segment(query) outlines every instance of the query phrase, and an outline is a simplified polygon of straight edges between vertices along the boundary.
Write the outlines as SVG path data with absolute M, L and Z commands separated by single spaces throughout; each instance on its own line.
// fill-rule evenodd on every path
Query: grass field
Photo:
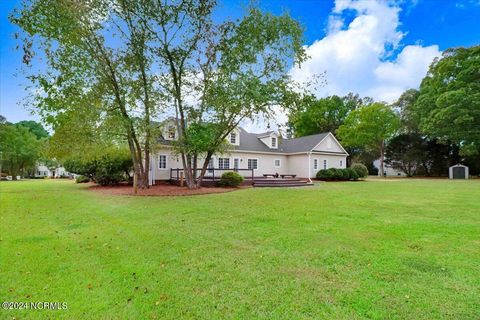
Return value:
M 0 182 L 0 301 L 34 301 L 67 302 L 67 310 L 0 310 L 1 319 L 61 318 L 68 319 L 401 319 L 480 319 L 480 181 L 415 180 L 397 179 L 393 180 L 342 183 L 323 183 L 314 187 L 299 189 L 247 189 L 229 193 L 186 197 L 133 197 L 100 195 L 68 181 Z

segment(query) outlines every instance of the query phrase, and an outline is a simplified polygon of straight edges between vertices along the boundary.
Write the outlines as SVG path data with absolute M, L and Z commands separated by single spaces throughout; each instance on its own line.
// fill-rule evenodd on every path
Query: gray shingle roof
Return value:
M 313 148 L 329 134 L 328 132 L 291 139 L 286 139 L 278 136 L 278 149 L 271 149 L 260 140 L 261 137 L 267 136 L 274 131 L 270 131 L 261 133 L 250 133 L 239 127 L 240 139 L 240 146 L 233 146 L 232 150 L 245 151 L 250 151 L 270 153 L 294 153 L 309 152 L 313 150 Z M 171 145 L 172 141 L 167 140 L 160 136 L 157 141 L 161 144 L 166 145 Z
M 234 147 L 234 150 L 243 151 L 253 151 L 271 153 L 288 153 L 309 152 L 330 133 L 327 132 L 293 139 L 287 139 L 279 137 L 278 142 L 278 149 L 271 149 L 259 139 L 271 133 L 270 132 L 257 134 L 253 133 L 249 133 L 242 128 L 239 128 L 240 134 L 240 145 Z

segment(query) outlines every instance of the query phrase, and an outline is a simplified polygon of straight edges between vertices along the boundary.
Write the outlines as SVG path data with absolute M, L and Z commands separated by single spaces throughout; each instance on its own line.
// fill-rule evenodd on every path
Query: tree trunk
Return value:
M 138 192 L 138 176 L 136 172 L 134 172 L 133 181 L 133 186 L 134 194 L 137 194 Z
M 201 188 L 201 185 L 204 177 L 208 168 L 208 165 L 213 154 L 213 153 L 208 152 L 206 157 L 201 170 L 200 174 L 197 179 L 196 184 L 197 188 Z
M 380 172 L 381 170 L 380 176 L 383 177 L 384 177 L 384 140 L 381 141 L 380 152 Z
M 195 182 L 193 180 L 192 169 L 191 165 L 190 156 L 183 152 L 181 153 L 182 157 L 182 164 L 184 169 L 185 181 L 189 189 L 193 189 L 197 186 L 195 186 Z

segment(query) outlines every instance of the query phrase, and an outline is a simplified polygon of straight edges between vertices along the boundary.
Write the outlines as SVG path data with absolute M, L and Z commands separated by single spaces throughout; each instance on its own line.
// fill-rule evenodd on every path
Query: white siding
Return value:
M 338 142 L 334 139 L 332 135 L 329 134 L 329 135 L 324 138 L 324 140 L 319 143 L 313 150 L 323 151 L 330 152 L 344 152 L 344 151 Z
M 289 155 L 288 158 L 288 168 L 289 174 L 295 174 L 300 178 L 308 178 L 308 154 L 300 154 L 298 155 Z
M 232 152 L 232 153 L 220 155 L 215 155 L 213 158 L 214 167 L 218 169 L 218 158 L 230 158 L 230 169 L 233 169 L 234 161 L 235 158 L 239 159 L 239 169 L 248 169 L 248 159 L 258 159 L 258 169 L 254 171 L 255 176 L 260 176 L 264 174 L 275 174 L 273 173 L 286 174 L 291 173 L 289 170 L 287 156 L 280 154 L 266 154 L 243 152 Z M 181 158 L 173 155 L 170 149 L 165 148 L 158 151 L 154 157 L 154 171 L 155 180 L 166 180 L 170 179 L 170 169 L 183 168 Z M 159 169 L 158 163 L 160 154 L 167 155 L 167 169 Z M 275 167 L 275 161 L 276 159 L 280 160 L 282 166 L 278 167 Z M 250 172 L 245 171 L 241 173 L 242 175 L 249 176 Z M 203 165 L 203 159 L 198 162 L 199 167 Z
M 327 163 L 327 169 L 330 168 L 346 168 L 346 156 L 342 155 L 329 155 L 312 153 L 311 158 L 311 178 L 315 177 L 317 172 L 320 170 L 324 169 L 324 162 L 326 159 Z M 316 171 L 314 168 L 314 159 L 318 159 L 318 168 Z
M 327 160 L 328 165 L 327 168 L 346 168 L 346 156 L 342 155 L 328 155 L 312 153 L 310 161 L 310 175 L 309 172 L 309 158 L 307 153 L 303 154 L 290 155 L 278 154 L 265 154 L 249 152 L 231 152 L 231 153 L 220 155 L 215 155 L 213 158 L 214 167 L 218 169 L 218 158 L 230 158 L 230 169 L 233 169 L 235 158 L 239 159 L 239 169 L 248 169 L 248 159 L 258 159 L 258 169 L 254 171 L 255 176 L 261 176 L 264 174 L 294 174 L 301 178 L 314 178 L 318 170 L 323 169 L 323 161 Z M 180 157 L 173 156 L 170 149 L 160 149 L 154 157 L 154 170 L 155 180 L 166 180 L 170 178 L 170 169 L 183 168 Z M 158 162 L 158 154 L 167 155 L 167 169 L 159 169 Z M 245 171 L 239 171 L 243 176 L 249 176 L 251 172 Z M 314 169 L 314 158 L 318 159 L 318 169 Z M 275 168 L 275 160 L 280 160 L 281 166 Z M 203 164 L 203 158 L 198 164 L 199 169 Z M 340 165 L 340 160 L 343 163 Z

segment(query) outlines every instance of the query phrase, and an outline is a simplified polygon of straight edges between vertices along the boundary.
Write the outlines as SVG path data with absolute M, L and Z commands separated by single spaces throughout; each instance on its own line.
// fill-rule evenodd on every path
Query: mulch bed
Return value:
M 246 188 L 246 187 L 231 188 L 211 187 L 203 187 L 199 189 L 189 189 L 185 187 L 182 187 L 169 184 L 157 184 L 159 185 L 154 185 L 147 189 L 138 189 L 138 193 L 137 196 L 186 196 L 229 192 Z M 110 195 L 125 195 L 134 196 L 133 187 L 130 185 L 108 186 L 101 186 L 92 184 L 88 189 L 99 193 Z

